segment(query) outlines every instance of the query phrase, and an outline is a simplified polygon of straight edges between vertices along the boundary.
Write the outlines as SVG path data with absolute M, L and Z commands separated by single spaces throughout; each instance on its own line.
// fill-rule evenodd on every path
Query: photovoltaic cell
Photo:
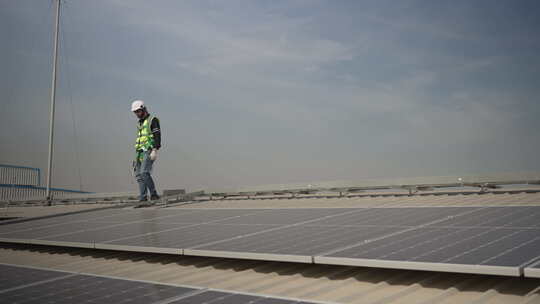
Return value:
M 277 299 L 267 298 L 262 298 L 264 299 L 260 299 L 254 303 L 259 304 L 291 304 L 296 303 L 294 304 L 299 304 L 303 303 L 308 304 L 308 302 L 298 302 L 290 300 Z
M 177 223 L 197 223 L 239 215 L 249 212 L 251 210 L 227 210 L 223 211 L 219 210 L 213 211 L 214 210 L 181 209 L 183 210 L 175 209 L 142 209 L 138 210 L 130 210 L 123 214 L 116 214 L 101 218 L 94 218 L 89 221 L 108 223 L 113 222 L 119 223 L 142 222 L 162 222 L 166 223 L 170 222 Z
M 149 219 L 146 221 L 165 223 L 184 223 L 199 224 L 211 222 L 216 221 L 221 221 L 235 218 L 239 218 L 243 216 L 260 213 L 264 211 L 263 209 L 210 209 L 206 210 L 200 209 L 193 212 L 186 213 L 182 212 L 172 217 L 162 218 Z
M 255 295 L 238 294 L 231 292 L 216 291 L 167 285 L 149 282 L 144 282 L 88 275 L 80 275 L 69 273 L 4 265 L 0 265 L 0 270 L 3 274 L 0 278 L 0 298 L 3 303 L 34 304 L 49 303 L 55 304 L 82 303 L 94 304 L 139 303 L 143 304 L 158 303 L 183 303 L 246 304 L 251 303 L 256 304 L 309 304 L 309 302 L 302 302 L 291 300 L 278 299 Z
M 454 216 L 463 213 L 471 212 L 479 208 L 469 207 L 423 207 L 421 208 L 376 208 L 368 209 L 363 212 L 357 212 L 313 222 L 310 224 L 317 225 L 344 226 L 367 226 L 371 225 L 380 226 L 404 226 L 408 227 L 428 224 L 433 221 L 443 219 L 450 216 Z
M 268 229 L 276 226 L 262 225 L 227 225 L 203 224 L 197 226 L 182 228 L 170 231 L 162 232 L 125 239 L 105 243 L 110 244 L 133 246 L 143 246 L 163 248 L 187 248 L 210 242 L 236 237 Z
M 539 232 L 530 230 L 476 228 L 466 229 L 444 228 L 420 228 L 390 238 L 368 243 L 330 254 L 330 256 L 351 258 L 385 260 L 461 264 L 511 266 L 519 266 L 538 254 L 538 252 L 531 252 L 527 254 L 515 254 L 522 251 L 516 247 L 529 240 L 539 236 Z M 503 255 L 506 260 L 504 264 L 495 262 L 502 261 Z
M 64 222 L 81 221 L 88 220 L 105 218 L 113 216 L 117 214 L 124 214 L 133 212 L 133 210 L 128 210 L 116 208 L 112 208 L 110 209 L 93 211 L 83 212 L 71 214 L 56 216 L 49 217 L 42 219 L 37 220 L 43 222 L 56 222 L 60 221 Z
M 198 303 L 196 304 L 203 303 L 216 303 L 230 295 L 230 294 L 223 292 L 212 291 L 208 291 L 206 292 L 201 293 L 185 298 L 181 299 L 171 302 L 171 304 L 191 304 Z
M 164 212 L 161 210 L 145 210 L 135 211 L 131 210 L 127 212 L 122 214 L 114 214 L 109 216 L 97 218 L 90 219 L 88 220 L 93 222 L 110 223 L 117 223 L 140 222 L 157 218 L 165 217 L 173 215 L 178 212 Z
M 208 304 L 310 304 L 310 302 L 280 299 L 258 296 L 252 295 L 238 294 L 225 292 L 215 291 L 210 290 L 202 293 L 181 299 L 169 303 L 172 304 L 199 304 L 203 303 Z
M 289 225 L 303 222 L 334 215 L 351 212 L 351 211 L 356 212 L 359 210 L 339 208 L 334 208 L 330 209 L 277 209 L 263 210 L 263 211 L 252 215 L 220 221 L 220 224 L 235 224 L 258 225 L 262 224 L 273 225 Z
M 215 244 L 197 247 L 197 249 L 228 251 L 262 253 L 270 253 L 300 255 L 317 255 L 332 249 L 348 245 L 348 244 L 361 242 L 371 238 L 375 238 L 399 230 L 399 228 L 391 227 L 350 227 L 328 226 L 316 226 L 306 225 L 304 226 L 297 226 L 263 233 L 252 236 L 219 243 Z
M 458 239 L 468 235 L 470 232 L 458 229 L 438 228 L 417 228 L 409 231 L 359 245 L 333 253 L 332 256 L 356 258 L 375 259 L 390 255 L 399 253 L 403 254 L 405 251 L 410 250 L 413 256 L 427 252 L 429 246 L 433 246 L 432 244 L 435 240 L 440 239 L 447 240 L 454 237 Z
M 36 221 L 29 221 L 27 222 L 10 224 L 4 225 L 0 225 L 0 237 L 4 236 L 8 236 L 12 234 L 14 232 L 24 231 L 34 229 L 38 229 L 43 227 L 47 227 L 57 225 L 65 224 L 65 222 L 59 221 L 52 222 Z
M 34 269 L 30 268 L 25 268 L 13 266 L 5 265 L 0 265 L 0 292 L 4 290 L 10 289 L 15 287 L 20 286 L 31 284 L 36 282 L 48 280 L 61 277 L 66 276 L 66 273 L 54 271 Z M 0 294 L 0 298 L 2 297 Z
M 57 241 L 72 242 L 95 243 L 99 243 L 141 235 L 144 235 L 155 232 L 181 228 L 191 224 L 169 224 L 150 222 L 145 222 L 141 223 L 134 223 L 106 228 L 84 231 L 53 237 L 44 237 L 43 240 Z
M 56 216 L 47 218 L 24 221 L 24 222 L 0 225 L 0 238 L 7 233 L 32 229 L 40 229 L 64 224 L 72 222 L 77 222 L 75 223 L 90 221 L 97 219 L 105 219 L 112 216 L 116 214 L 125 214 L 126 212 L 130 213 L 129 211 L 116 209 L 110 209 L 106 210 L 103 210 L 66 215 Z
M 441 227 L 445 226 L 450 227 L 507 227 L 512 228 L 535 227 L 540 227 L 540 207 L 534 206 L 527 207 L 493 207 L 478 209 L 468 214 L 453 218 L 450 218 L 432 225 Z
M 481 245 L 474 248 L 466 247 L 460 253 L 453 257 L 444 261 L 447 263 L 468 264 L 485 265 L 510 266 L 519 266 L 522 264 L 527 262 L 531 258 L 526 258 L 526 255 L 514 255 L 514 260 L 510 259 L 511 255 L 508 253 L 516 252 L 517 246 L 523 244 L 529 240 L 539 236 L 539 231 L 531 230 L 516 230 L 504 231 L 507 229 L 493 230 L 494 236 L 487 234 Z M 494 263 L 494 258 L 504 256 L 508 256 L 508 261 L 505 265 L 498 263 Z M 463 249 L 463 244 L 458 245 Z M 533 254 L 538 255 L 539 251 Z
M 29 230 L 19 231 L 13 232 L 8 235 L 12 238 L 25 239 L 38 239 L 49 236 L 55 236 L 55 235 L 71 233 L 84 230 L 91 229 L 103 228 L 105 226 L 111 226 L 115 224 L 107 224 L 92 222 L 83 221 L 81 222 L 73 222 L 51 226 L 37 228 Z M 0 237 L 4 237 L 1 234 Z
M 540 238 L 537 234 L 534 239 L 528 240 L 521 244 L 516 245 L 515 249 L 507 252 L 503 252 L 494 256 L 489 262 L 490 264 L 495 265 L 508 266 L 515 265 L 517 261 L 526 261 L 519 266 L 525 266 L 525 264 L 529 264 L 529 261 L 538 260 L 539 256 L 540 248 Z
M 195 289 L 156 284 L 82 275 L 75 276 L 29 287 L 17 289 L 7 292 L 1 294 L 2 300 L 6 303 L 101 303 L 105 304 L 126 303 L 152 303 L 194 291 Z

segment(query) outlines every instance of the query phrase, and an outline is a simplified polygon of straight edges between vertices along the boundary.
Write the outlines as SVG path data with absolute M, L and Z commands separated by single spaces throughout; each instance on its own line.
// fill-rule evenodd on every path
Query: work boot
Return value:
M 159 195 L 155 194 L 153 194 L 152 196 L 151 194 L 150 200 L 154 201 L 155 200 L 159 200 L 160 199 Z
M 145 198 L 139 199 L 139 202 L 144 202 L 148 201 L 147 197 L 143 197 Z

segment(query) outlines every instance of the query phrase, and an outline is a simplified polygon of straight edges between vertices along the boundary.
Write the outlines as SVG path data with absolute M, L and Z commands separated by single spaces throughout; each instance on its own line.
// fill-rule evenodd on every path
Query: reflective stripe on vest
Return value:
M 150 128 L 151 122 L 154 117 L 149 115 L 143 122 L 142 124 L 138 124 L 137 126 L 138 130 L 137 137 L 135 145 L 135 149 L 138 151 L 141 150 L 145 151 L 150 150 L 154 147 L 154 140 L 153 135 Z

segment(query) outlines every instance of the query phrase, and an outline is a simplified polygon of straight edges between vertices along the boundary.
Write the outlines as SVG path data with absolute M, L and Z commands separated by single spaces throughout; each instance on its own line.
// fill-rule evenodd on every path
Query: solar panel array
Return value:
M 540 206 L 477 207 L 346 208 L 272 209 L 113 209 L 44 219 L 0 226 L 0 241 L 9 242 L 177 254 L 343 265 L 517 276 L 533 276 L 540 269 L 528 266 L 540 259 Z
M 232 304 L 308 304 L 310 302 L 274 298 L 257 295 L 242 294 L 213 290 L 137 281 L 106 277 L 47 270 L 22 267 L 10 265 L 0 265 L 0 296 L 2 303 L 38 304 L 47 303 L 59 304 L 64 303 L 98 303 L 103 304 L 132 303 L 189 304 L 193 303 Z

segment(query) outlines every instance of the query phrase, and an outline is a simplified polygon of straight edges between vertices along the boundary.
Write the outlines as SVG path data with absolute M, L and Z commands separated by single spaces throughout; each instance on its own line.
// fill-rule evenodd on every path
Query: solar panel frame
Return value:
M 430 271 L 460 273 L 481 274 L 491 275 L 514 276 L 514 277 L 521 276 L 521 272 L 519 268 L 515 267 L 495 266 L 460 264 L 458 264 L 422 262 L 398 261 L 372 259 L 350 258 L 326 256 L 314 256 L 314 263 L 317 264 L 369 267 L 411 270 Z
M 540 259 L 538 259 L 531 263 L 525 267 L 524 268 L 524 276 L 530 278 L 540 278 Z

